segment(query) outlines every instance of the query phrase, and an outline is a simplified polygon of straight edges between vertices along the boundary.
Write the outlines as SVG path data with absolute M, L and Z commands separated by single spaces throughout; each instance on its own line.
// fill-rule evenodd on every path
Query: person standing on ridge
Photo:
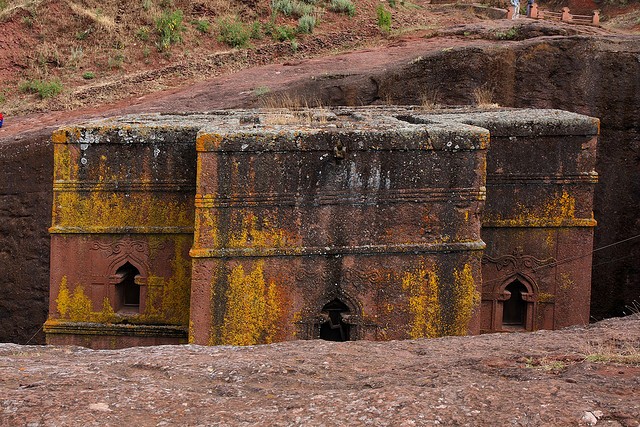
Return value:
M 3 124 L 3 114 L 4 113 L 0 112 L 0 128 L 2 128 Z

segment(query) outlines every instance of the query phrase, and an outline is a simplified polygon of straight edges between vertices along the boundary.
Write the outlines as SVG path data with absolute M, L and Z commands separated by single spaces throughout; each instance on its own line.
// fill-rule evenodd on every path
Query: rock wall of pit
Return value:
M 289 90 L 296 95 L 305 94 L 327 105 L 380 103 L 384 100 L 403 104 L 418 103 L 422 94 L 433 97 L 441 104 L 474 104 L 474 89 L 483 88 L 494 91 L 493 101 L 503 106 L 564 109 L 601 118 L 602 125 L 597 167 L 600 177 L 595 199 L 595 215 L 599 224 L 596 229 L 595 248 L 604 247 L 640 233 L 640 80 L 640 43 L 637 37 L 552 36 L 519 41 L 471 44 L 465 47 L 426 52 L 381 71 L 364 71 L 315 79 L 302 79 L 290 85 Z M 49 275 L 49 240 L 47 229 L 50 224 L 52 161 L 52 151 L 49 139 L 52 129 L 41 129 L 0 143 L 0 279 L 0 341 L 25 343 L 37 332 L 46 318 Z M 594 253 L 592 316 L 597 317 L 619 314 L 625 305 L 640 298 L 640 239 L 635 239 Z M 197 107 L 203 111 L 216 107 L 203 102 Z M 37 333 L 32 343 L 43 342 L 43 336 Z M 236 100 L 230 100 L 230 105 L 238 107 Z

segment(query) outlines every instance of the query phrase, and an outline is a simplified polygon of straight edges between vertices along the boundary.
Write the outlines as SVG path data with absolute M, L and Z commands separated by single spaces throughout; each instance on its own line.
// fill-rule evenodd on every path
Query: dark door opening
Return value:
M 503 303 L 503 318 L 502 322 L 503 326 L 506 326 L 514 328 L 520 328 L 524 329 L 526 326 L 527 302 L 523 299 L 522 294 L 528 292 L 526 287 L 518 280 L 516 280 L 507 286 L 505 290 L 511 293 L 510 298 Z
M 349 312 L 349 308 L 338 299 L 335 299 L 323 306 L 322 313 L 327 319 L 320 327 L 320 339 L 331 341 L 349 341 L 350 337 L 350 325 L 344 322 L 341 314 Z
M 116 271 L 116 275 L 120 277 L 120 281 L 116 286 L 117 294 L 120 308 L 124 311 L 138 311 L 140 303 L 140 286 L 135 283 L 135 278 L 140 274 L 138 269 L 128 262 L 127 262 Z

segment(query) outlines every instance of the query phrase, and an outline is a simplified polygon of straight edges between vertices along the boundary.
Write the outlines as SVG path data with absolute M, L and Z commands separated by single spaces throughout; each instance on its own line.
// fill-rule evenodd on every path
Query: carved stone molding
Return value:
M 556 263 L 556 259 L 552 257 L 544 259 L 539 259 L 530 255 L 525 255 L 522 247 L 516 247 L 513 251 L 511 255 L 506 255 L 495 258 L 485 254 L 482 259 L 482 265 L 495 264 L 497 271 L 505 270 L 505 272 L 514 273 L 534 272 L 540 268 L 543 267 L 552 265 Z

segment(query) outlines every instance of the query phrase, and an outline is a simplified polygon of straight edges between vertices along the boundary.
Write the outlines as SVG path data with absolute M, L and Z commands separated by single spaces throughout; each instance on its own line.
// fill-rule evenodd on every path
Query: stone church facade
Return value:
M 207 114 L 131 116 L 60 129 L 54 133 L 54 195 L 51 234 L 50 314 L 45 327 L 48 343 L 78 344 L 98 348 L 177 343 L 249 345 L 295 339 L 384 340 L 558 328 L 588 322 L 593 226 L 592 198 L 597 176 L 594 170 L 598 128 L 597 119 L 554 110 L 445 110 L 427 113 L 411 107 L 220 111 Z

